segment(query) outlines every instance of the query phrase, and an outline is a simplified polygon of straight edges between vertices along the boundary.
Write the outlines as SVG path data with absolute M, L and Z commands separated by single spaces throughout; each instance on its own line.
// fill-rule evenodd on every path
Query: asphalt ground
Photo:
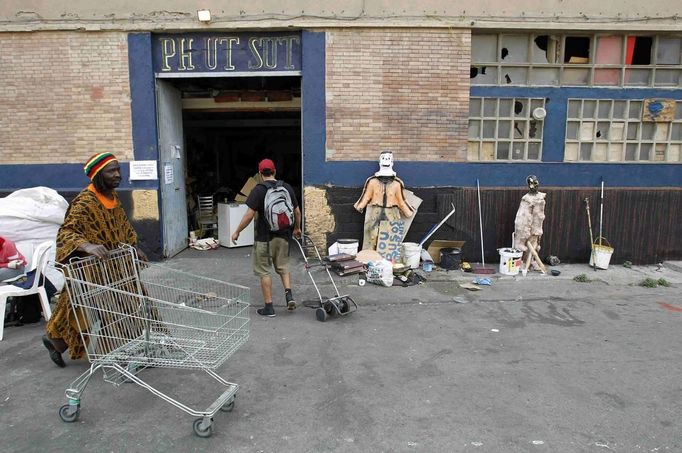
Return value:
M 257 279 L 251 275 L 248 248 L 201 252 L 190 250 L 164 264 L 174 268 L 251 287 L 251 339 L 217 370 L 222 377 L 241 386 L 233 412 L 216 414 L 211 438 L 197 438 L 192 431 L 193 418 L 135 384 L 110 385 L 96 373 L 82 398 L 79 421 L 62 423 L 57 410 L 65 402 L 64 389 L 90 365 L 85 361 L 68 361 L 65 369 L 55 367 L 40 341 L 45 322 L 6 329 L 0 348 L 0 437 L 4 452 L 51 451 L 396 452 L 591 452 L 682 451 L 682 356 L 679 345 L 682 310 L 679 264 L 626 269 L 619 265 L 598 273 L 584 265 L 561 265 L 559 278 L 532 273 L 526 278 L 492 276 L 492 285 L 473 293 L 458 286 L 476 276 L 456 272 L 432 271 L 426 283 L 411 287 L 357 286 L 357 277 L 334 278 L 343 294 L 349 293 L 360 307 L 354 314 L 318 322 L 313 309 L 302 306 L 293 313 L 286 313 L 281 285 L 275 281 L 277 318 L 261 318 L 254 311 L 262 303 Z M 139 377 L 189 406 L 204 409 L 223 391 L 205 373 L 159 368 L 141 371 Z M 316 294 L 298 258 L 292 271 L 297 300 L 314 306 Z M 649 288 L 636 285 L 645 277 L 665 278 L 673 286 Z M 580 284 L 571 278 L 584 272 L 594 281 Z M 324 296 L 334 291 L 329 283 L 320 287 Z

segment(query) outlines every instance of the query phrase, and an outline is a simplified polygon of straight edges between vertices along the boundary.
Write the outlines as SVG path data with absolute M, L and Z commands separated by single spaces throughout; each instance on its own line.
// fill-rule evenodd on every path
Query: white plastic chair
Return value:
M 13 285 L 4 285 L 0 286 L 0 319 L 4 320 L 6 305 L 8 297 L 20 297 L 35 294 L 39 295 L 45 320 L 49 319 L 51 315 L 51 311 L 47 294 L 45 290 L 44 285 L 40 285 L 41 276 L 43 276 L 48 260 L 48 253 L 50 249 L 54 244 L 51 240 L 40 244 L 35 250 L 32 260 L 32 269 L 36 269 L 32 286 L 28 289 L 23 289 Z M 3 338 L 3 323 L 0 323 L 0 342 Z

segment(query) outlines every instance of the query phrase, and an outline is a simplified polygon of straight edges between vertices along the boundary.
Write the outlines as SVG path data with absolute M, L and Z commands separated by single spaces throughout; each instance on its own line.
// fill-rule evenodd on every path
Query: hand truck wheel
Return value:
M 326 311 L 325 308 L 321 307 L 320 307 L 316 309 L 316 316 L 317 320 L 321 322 L 325 322 L 328 316 Z
M 212 436 L 212 424 L 209 423 L 206 427 L 202 427 L 203 418 L 197 418 L 193 423 L 193 429 L 195 434 L 199 437 L 206 438 Z

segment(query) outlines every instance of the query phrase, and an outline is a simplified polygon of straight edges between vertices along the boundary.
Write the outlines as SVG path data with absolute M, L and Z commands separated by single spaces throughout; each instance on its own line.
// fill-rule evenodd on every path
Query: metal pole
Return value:
M 478 200 L 479 222 L 480 230 L 481 248 L 482 266 L 485 267 L 484 251 L 483 234 L 482 219 L 481 202 L 480 189 L 479 180 L 477 177 L 477 190 Z
M 604 192 L 604 182 L 602 177 L 601 186 L 601 194 L 600 205 L 599 236 L 599 245 L 602 245 L 602 228 L 603 214 Z

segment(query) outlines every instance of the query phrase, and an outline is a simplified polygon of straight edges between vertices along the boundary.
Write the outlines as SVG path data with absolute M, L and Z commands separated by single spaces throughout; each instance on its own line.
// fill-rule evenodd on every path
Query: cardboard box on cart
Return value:
M 440 264 L 440 250 L 443 248 L 462 248 L 466 241 L 437 240 L 433 240 L 427 249 L 427 251 L 435 264 Z

